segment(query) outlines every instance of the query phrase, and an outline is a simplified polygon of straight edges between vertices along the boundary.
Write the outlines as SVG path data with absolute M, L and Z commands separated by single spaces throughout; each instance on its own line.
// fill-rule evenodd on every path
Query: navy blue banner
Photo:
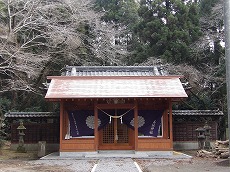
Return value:
M 69 111 L 68 113 L 70 125 L 70 134 L 72 137 L 87 136 L 94 136 L 94 112 L 91 110 L 77 110 L 73 111 Z M 104 127 L 105 125 L 109 123 L 109 118 L 106 114 L 102 113 L 98 113 L 98 129 L 100 129 Z
M 70 111 L 68 112 L 70 125 L 70 134 L 72 137 L 87 136 L 93 136 L 94 134 L 94 114 L 92 110 L 76 110 L 74 111 Z M 145 136 L 152 136 L 156 137 L 158 134 L 159 127 L 161 126 L 161 119 L 163 112 L 162 110 L 139 110 L 138 113 L 138 132 L 144 135 Z M 105 126 L 111 121 L 109 120 L 113 120 L 113 116 L 120 116 L 119 120 L 126 125 L 131 128 L 134 129 L 134 111 L 132 110 L 98 110 L 98 130 L 102 129 Z

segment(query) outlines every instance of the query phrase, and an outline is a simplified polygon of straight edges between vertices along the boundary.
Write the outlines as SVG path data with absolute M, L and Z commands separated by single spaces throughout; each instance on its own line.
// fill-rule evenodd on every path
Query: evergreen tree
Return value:
M 119 59 L 120 63 L 128 65 L 132 65 L 134 63 L 130 63 L 130 59 L 129 56 L 134 53 L 135 54 L 134 50 L 138 49 L 142 50 L 144 46 L 142 45 L 138 42 L 138 38 L 133 34 L 133 29 L 135 25 L 139 22 L 138 9 L 139 5 L 137 4 L 135 0 L 96 0 L 95 4 L 95 8 L 100 11 L 101 11 L 105 12 L 101 19 L 102 20 L 108 25 L 108 24 L 112 24 L 113 25 L 114 33 L 113 38 L 114 36 L 114 45 L 110 45 L 116 47 L 121 50 L 127 52 L 124 54 L 117 53 L 116 52 L 115 57 Z M 140 60 L 142 56 L 141 57 L 139 53 L 136 59 L 141 62 Z
M 194 2 L 189 2 L 186 4 L 181 0 L 141 0 L 140 5 L 139 14 L 142 20 L 135 29 L 135 31 L 138 35 L 142 43 L 148 45 L 149 49 L 149 56 L 154 56 L 159 57 L 171 62 L 176 63 L 184 62 L 188 60 L 189 54 L 189 45 L 194 41 L 198 39 L 201 34 L 199 27 L 199 17 L 198 4 Z
M 215 4 L 215 3 L 219 1 L 217 0 L 201 0 L 200 3 L 200 10 L 202 15 L 209 15 L 211 12 L 212 8 Z
M 104 11 L 105 13 L 105 15 L 101 19 L 107 22 L 111 22 L 112 21 L 116 23 L 120 23 L 124 24 L 128 26 L 132 26 L 133 24 L 137 22 L 138 18 L 138 12 L 137 14 L 138 7 L 137 2 L 136 4 L 135 0 L 96 0 L 95 6 L 97 10 Z

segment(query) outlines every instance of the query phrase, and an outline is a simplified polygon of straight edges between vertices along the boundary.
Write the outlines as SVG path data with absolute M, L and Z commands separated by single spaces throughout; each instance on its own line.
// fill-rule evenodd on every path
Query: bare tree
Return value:
M 17 99 L 19 93 L 22 98 L 21 102 L 24 109 L 33 97 L 33 94 L 41 94 L 45 92 L 39 89 L 46 79 L 46 75 L 60 74 L 60 69 L 66 65 L 101 65 L 105 64 L 118 65 L 123 65 L 122 59 L 126 57 L 127 53 L 125 40 L 120 44 L 115 44 L 115 39 L 122 40 L 119 35 L 126 32 L 126 26 L 116 24 L 112 22 L 108 23 L 100 20 L 103 13 L 93 11 L 94 0 L 81 0 L 77 1 L 73 0 L 0 0 L 0 88 L 0 94 L 8 92 L 12 94 L 12 99 Z M 53 70 L 58 70 L 58 73 L 52 73 Z
M 50 0 L 46 1 L 42 0 L 2 0 L 3 7 L 1 10 L 1 17 L 5 22 L 1 23 L 0 36 L 0 66 L 1 88 L 0 92 L 4 92 L 13 90 L 35 91 L 33 82 L 44 72 L 44 67 L 48 67 L 52 63 L 60 63 L 61 56 L 61 62 L 84 65 L 106 64 L 112 64 L 123 65 L 122 58 L 125 58 L 128 53 L 126 49 L 126 43 L 120 44 L 115 43 L 116 39 L 121 41 L 119 36 L 126 31 L 126 26 L 114 24 L 113 22 L 107 23 L 101 20 L 102 13 L 93 11 L 93 4 L 94 0 L 79 1 L 69 0 Z M 81 33 L 77 30 L 82 24 L 87 25 L 89 30 L 90 34 Z M 90 58 L 82 58 L 82 53 L 91 53 Z M 87 52 L 80 52 L 81 48 L 90 50 Z
M 215 43 L 225 44 L 224 43 L 224 29 L 223 20 L 224 16 L 223 7 L 223 0 L 218 0 L 212 8 L 211 13 L 210 15 L 205 15 L 201 16 L 200 21 L 201 28 L 202 32 L 202 36 L 200 37 L 198 41 L 195 42 L 191 45 L 193 57 L 196 58 L 200 58 L 197 60 L 202 60 L 202 58 L 207 58 L 207 51 L 213 52 L 214 50 Z M 223 53 L 221 59 L 218 59 L 223 61 L 224 55 Z
M 74 21 L 72 19 L 72 12 L 68 5 L 61 1 L 24 0 L 5 0 L 1 3 L 5 6 L 1 11 L 1 18 L 3 18 L 5 22 L 1 23 L 0 38 L 0 68 L 1 88 L 0 92 L 15 90 L 36 91 L 31 81 L 35 81 L 48 62 L 52 62 L 55 63 L 56 54 L 65 54 L 65 58 L 72 58 L 71 54 L 69 50 L 77 49 L 81 45 L 81 40 L 73 25 Z

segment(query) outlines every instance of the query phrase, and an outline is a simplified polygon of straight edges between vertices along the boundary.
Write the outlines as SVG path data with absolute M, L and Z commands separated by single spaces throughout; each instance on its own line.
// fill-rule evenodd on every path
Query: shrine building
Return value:
M 95 152 L 103 150 L 122 150 L 145 151 L 173 151 L 172 104 L 187 97 L 187 95 L 180 80 L 182 76 L 170 75 L 160 66 L 67 66 L 62 76 L 48 76 L 47 78 L 50 82 L 47 93 L 45 97 L 48 101 L 60 102 L 60 156 L 65 155 L 71 152 Z

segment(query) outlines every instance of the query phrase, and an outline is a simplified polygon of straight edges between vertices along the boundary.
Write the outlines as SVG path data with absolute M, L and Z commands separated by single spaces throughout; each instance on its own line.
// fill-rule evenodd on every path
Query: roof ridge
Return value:
M 161 76 L 166 75 L 168 74 L 162 65 L 155 65 L 153 66 L 67 66 L 64 68 L 65 70 L 62 75 L 69 76 L 114 76 Z

